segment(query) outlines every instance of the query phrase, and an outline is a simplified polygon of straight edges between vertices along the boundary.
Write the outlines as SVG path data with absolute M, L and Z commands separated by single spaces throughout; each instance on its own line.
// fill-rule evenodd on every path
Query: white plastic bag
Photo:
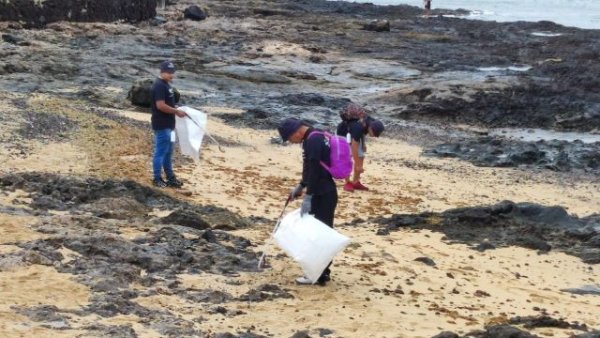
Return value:
M 283 218 L 279 227 L 275 233 L 274 238 L 277 244 L 291 257 L 301 265 L 306 277 L 315 283 L 336 254 L 342 250 L 350 243 L 350 239 L 324 224 L 311 215 L 300 216 L 300 208 L 288 214 Z
M 189 115 L 183 118 L 176 117 L 176 126 L 177 138 L 179 142 L 181 153 L 194 159 L 194 161 L 199 161 L 200 150 L 203 138 L 205 134 L 207 125 L 207 115 L 201 111 L 186 106 L 178 108 Z

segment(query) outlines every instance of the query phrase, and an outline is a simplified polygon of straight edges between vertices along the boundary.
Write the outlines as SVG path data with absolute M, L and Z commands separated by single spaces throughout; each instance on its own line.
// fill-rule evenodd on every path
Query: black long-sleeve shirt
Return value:
M 306 194 L 313 195 L 321 195 L 335 190 L 336 186 L 330 173 L 321 164 L 322 160 L 326 165 L 330 165 L 330 148 L 328 138 L 321 134 L 309 135 L 314 132 L 321 132 L 310 127 L 305 134 L 302 145 L 303 151 L 303 167 L 302 180 L 301 184 L 307 188 Z

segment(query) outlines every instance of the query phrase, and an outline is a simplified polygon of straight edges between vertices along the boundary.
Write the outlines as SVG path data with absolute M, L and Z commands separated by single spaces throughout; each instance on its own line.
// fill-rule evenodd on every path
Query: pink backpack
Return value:
M 317 134 L 321 134 L 328 140 L 330 148 L 330 164 L 329 166 L 321 160 L 320 164 L 336 179 L 344 179 L 350 176 L 353 166 L 351 151 L 350 146 L 347 142 L 345 137 L 329 134 L 331 133 L 315 131 L 310 134 L 309 138 Z

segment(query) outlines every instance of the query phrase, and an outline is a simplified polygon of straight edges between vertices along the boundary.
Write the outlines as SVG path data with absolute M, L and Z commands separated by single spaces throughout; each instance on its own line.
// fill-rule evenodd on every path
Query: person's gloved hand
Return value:
M 303 187 L 300 183 L 296 187 L 292 188 L 288 197 L 291 202 L 302 195 Z
M 312 197 L 314 196 L 306 194 L 301 205 L 301 216 L 303 216 L 311 211 L 312 201 Z

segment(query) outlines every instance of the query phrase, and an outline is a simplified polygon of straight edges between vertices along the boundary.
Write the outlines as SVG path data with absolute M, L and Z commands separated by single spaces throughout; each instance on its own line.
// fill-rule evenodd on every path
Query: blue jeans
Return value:
M 173 143 L 171 141 L 171 135 L 172 129 L 164 129 L 160 130 L 154 130 L 154 141 L 153 164 L 153 172 L 154 180 L 161 180 L 161 170 L 164 169 L 167 179 L 175 177 L 172 166 Z

